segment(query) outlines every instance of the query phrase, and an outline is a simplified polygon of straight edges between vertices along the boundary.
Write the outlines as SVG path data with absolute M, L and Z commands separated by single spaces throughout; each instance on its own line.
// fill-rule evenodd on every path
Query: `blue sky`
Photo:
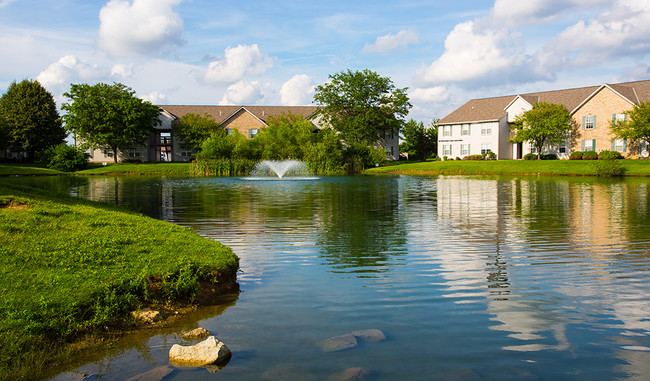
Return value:
M 5 53 L 0 61 L 0 93 L 14 80 L 37 79 L 54 95 L 58 104 L 66 100 L 62 95 L 74 83 L 121 82 L 133 88 L 139 96 L 156 104 L 310 105 L 315 85 L 325 83 L 329 75 L 347 69 L 369 69 L 391 78 L 397 87 L 408 87 L 413 107 L 410 117 L 425 122 L 444 116 L 471 98 L 476 98 L 644 79 L 650 79 L 650 4 L 649 0 L 587 0 L 351 1 L 251 1 L 219 2 L 204 0 L 0 0 L 0 45 Z

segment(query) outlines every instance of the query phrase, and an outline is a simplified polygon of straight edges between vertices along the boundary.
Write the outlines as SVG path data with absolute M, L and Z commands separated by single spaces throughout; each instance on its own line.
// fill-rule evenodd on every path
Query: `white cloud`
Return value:
M 100 23 L 98 42 L 99 47 L 115 56 L 144 55 L 154 53 L 171 45 L 178 45 L 182 44 L 183 21 L 178 14 L 173 11 L 172 7 L 178 4 L 183 0 L 110 0 L 101 10 L 99 15 Z
M 129 77 L 133 74 L 132 69 L 132 65 L 119 64 L 115 64 L 111 70 L 111 75 L 114 76 L 125 78 Z
M 146 95 L 140 96 L 140 98 L 153 104 L 156 105 L 166 104 L 167 103 L 167 99 L 166 95 L 161 93 L 157 91 L 155 91 Z
M 53 89 L 68 88 L 71 83 L 78 82 L 91 82 L 108 76 L 108 70 L 95 64 L 91 64 L 85 61 L 79 59 L 71 55 L 68 55 L 61 58 L 39 74 L 36 79 L 46 88 L 51 91 Z
M 312 98 L 315 91 L 315 86 L 311 77 L 307 75 L 303 74 L 294 76 L 283 84 L 280 91 L 281 101 L 282 105 L 307 105 L 312 103 Z
M 361 51 L 362 54 L 377 52 L 382 53 L 394 50 L 412 43 L 419 43 L 419 36 L 413 30 L 401 30 L 396 35 L 390 34 L 378 37 L 374 44 L 366 44 L 365 46 Z
M 5 7 L 13 3 L 18 0 L 0 0 L 0 9 Z
M 412 101 L 416 102 L 427 103 L 436 103 L 443 102 L 448 100 L 450 95 L 449 94 L 446 87 L 442 86 L 437 86 L 429 88 L 417 88 L 410 92 L 409 97 Z
M 528 0 L 524 1 L 520 0 L 496 0 L 490 15 L 496 24 L 512 26 L 553 22 L 560 17 L 565 17 L 575 10 L 585 9 L 591 7 L 607 6 L 611 4 L 611 0 Z
M 650 5 L 647 1 L 631 0 L 623 0 L 602 13 L 596 18 L 586 21 L 582 20 L 567 28 L 547 44 L 546 49 L 563 55 L 574 56 L 573 64 L 581 67 L 599 64 L 606 60 L 610 60 L 628 56 L 643 57 L 650 53 L 650 41 L 647 37 L 650 33 Z
M 241 80 L 247 75 L 263 74 L 273 66 L 273 59 L 265 53 L 262 53 L 257 44 L 251 45 L 239 45 L 233 48 L 229 46 L 225 51 L 225 57 L 210 63 L 205 73 L 204 78 L 207 82 L 215 83 L 222 82 L 233 82 Z
M 219 104 L 224 105 L 251 105 L 256 104 L 263 100 L 262 87 L 258 81 L 248 81 L 242 80 L 229 86 Z

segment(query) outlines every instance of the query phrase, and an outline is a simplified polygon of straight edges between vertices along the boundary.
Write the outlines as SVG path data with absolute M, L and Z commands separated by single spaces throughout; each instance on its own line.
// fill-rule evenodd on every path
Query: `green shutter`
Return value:
M 582 119 L 582 127 L 583 131 L 585 129 L 586 121 L 586 116 L 583 116 Z M 584 146 L 583 149 L 584 151 Z
M 612 139 L 611 144 L 611 150 L 614 151 L 615 151 L 616 141 L 616 139 Z
M 615 113 L 613 114 L 612 115 L 612 122 L 615 123 L 617 122 L 617 117 L 616 119 L 617 114 Z
M 596 139 L 593 139 L 592 142 L 592 150 L 595 151 L 596 151 Z
M 581 142 L 581 151 L 583 151 L 584 153 L 585 147 L 585 141 L 584 138 Z
M 595 115 L 593 115 L 593 128 L 596 129 L 597 125 L 597 116 Z M 594 142 L 594 146 L 595 147 L 595 144 Z M 594 148 L 594 150 L 596 149 Z
M 627 152 L 627 139 L 624 139 L 623 142 L 623 152 Z

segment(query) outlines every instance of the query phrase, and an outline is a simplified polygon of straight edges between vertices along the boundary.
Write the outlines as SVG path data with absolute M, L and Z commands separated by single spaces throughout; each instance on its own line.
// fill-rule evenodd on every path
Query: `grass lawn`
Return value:
M 0 163 L 0 176 L 23 175 L 57 175 L 64 174 L 64 172 L 48 169 L 41 165 L 37 164 L 16 164 Z
M 400 162 L 366 170 L 367 174 L 400 174 L 423 175 L 448 175 L 452 174 L 467 175 L 555 175 L 578 176 L 596 176 L 596 170 L 593 166 L 594 161 L 584 160 L 544 160 L 540 161 L 516 160 L 474 161 L 468 161 L 438 161 L 416 162 Z M 619 160 L 620 164 L 626 169 L 625 176 L 650 176 L 650 160 Z
M 216 283 L 234 275 L 238 267 L 238 258 L 230 249 L 217 242 L 201 237 L 190 229 L 153 219 L 112 206 L 73 198 L 55 198 L 35 190 L 21 188 L 0 180 L 0 308 L 0 379 L 38 379 L 55 363 L 59 362 L 67 344 L 87 334 L 119 330 L 134 326 L 129 312 L 145 305 L 158 303 L 185 304 L 195 301 L 200 295 L 201 286 L 217 287 Z
M 138 164 L 128 163 L 123 164 L 109 164 L 105 166 L 101 165 L 101 166 L 94 165 L 94 168 L 76 172 L 76 174 L 83 175 L 109 175 L 113 174 L 132 175 L 184 175 L 186 176 L 190 175 L 190 163 L 136 163 Z

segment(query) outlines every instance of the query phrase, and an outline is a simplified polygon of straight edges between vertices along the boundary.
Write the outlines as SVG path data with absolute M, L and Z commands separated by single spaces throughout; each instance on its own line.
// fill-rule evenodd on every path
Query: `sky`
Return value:
M 0 94 L 14 81 L 37 79 L 54 97 L 59 106 L 68 99 L 62 95 L 75 83 L 124 83 L 140 97 L 155 104 L 234 105 L 311 105 L 315 87 L 326 82 L 330 75 L 343 71 L 369 69 L 391 79 L 397 88 L 407 88 L 413 106 L 409 117 L 427 124 L 434 118 L 442 118 L 470 99 L 650 79 L 650 0 L 499 0 L 303 1 L 115 0 L 0 0 Z

